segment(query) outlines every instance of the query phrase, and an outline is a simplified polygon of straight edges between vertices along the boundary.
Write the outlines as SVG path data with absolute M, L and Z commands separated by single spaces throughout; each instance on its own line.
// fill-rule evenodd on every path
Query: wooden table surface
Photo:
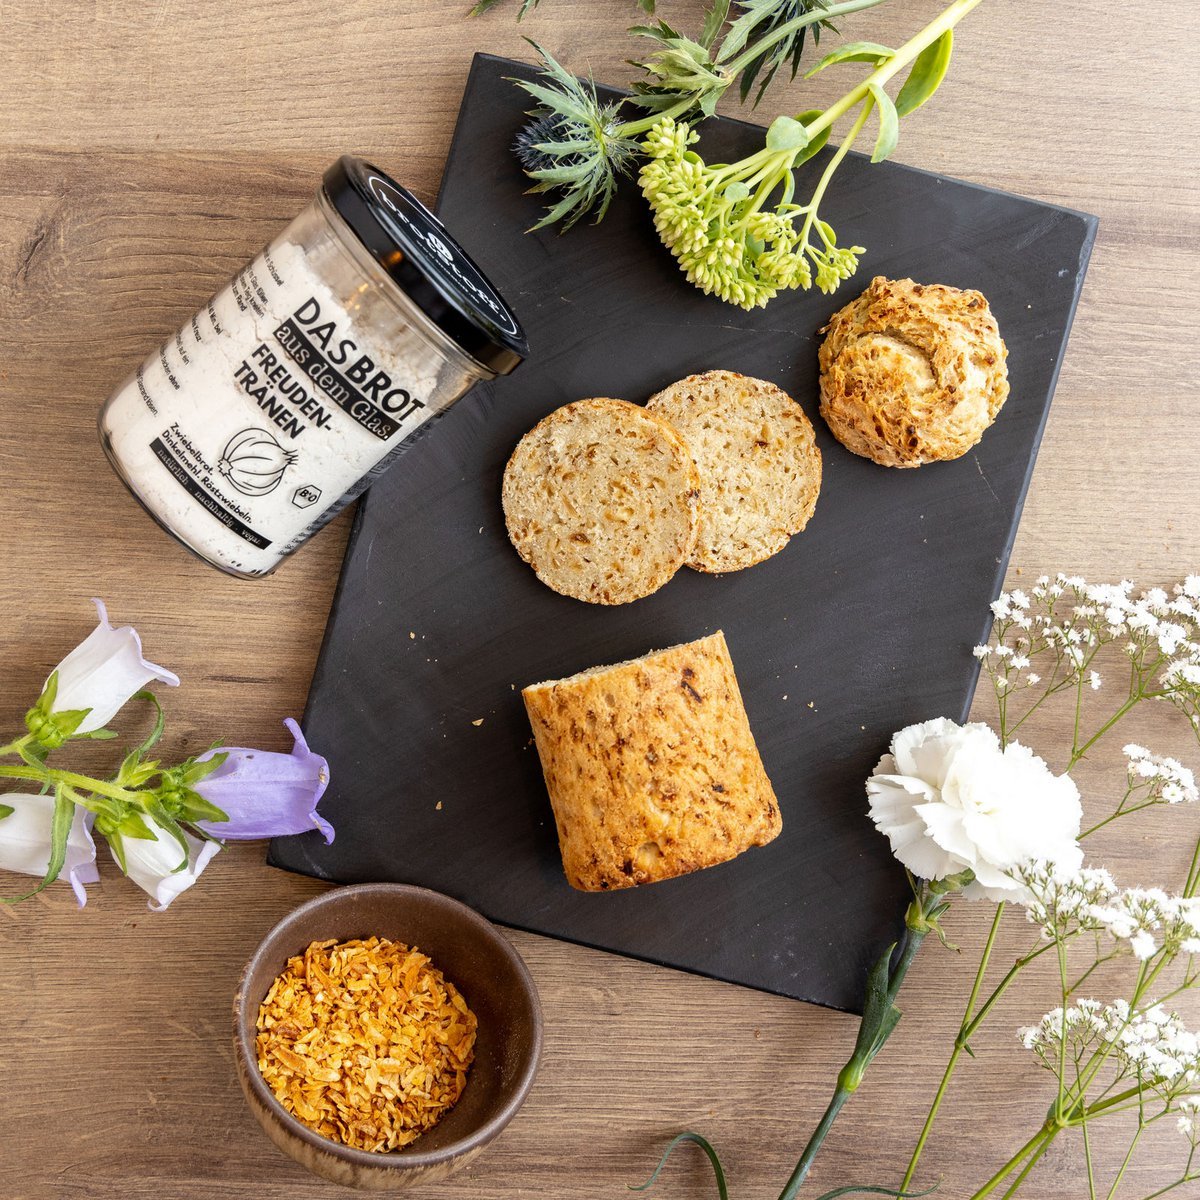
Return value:
M 548 0 L 518 29 L 512 0 L 481 19 L 466 20 L 466 2 L 189 0 L 6 0 L 0 61 L 0 719 L 15 729 L 51 665 L 92 628 L 89 596 L 100 595 L 184 681 L 167 696 L 167 754 L 180 757 L 218 739 L 285 750 L 281 717 L 301 712 L 347 539 L 345 515 L 267 582 L 237 582 L 186 556 L 146 519 L 107 466 L 94 434 L 95 411 L 123 376 L 306 202 L 327 162 L 346 150 L 370 156 L 428 200 L 434 195 L 473 50 L 527 56 L 524 32 L 576 69 L 618 82 L 628 78 L 628 0 Z M 1191 75 L 1200 26 L 1195 0 L 1164 0 L 1143 13 L 1081 0 L 1045 5 L 989 0 L 961 26 L 950 78 L 933 104 L 904 124 L 900 160 L 1100 214 L 1099 238 L 1012 561 L 1014 582 L 1059 569 L 1156 585 L 1200 569 L 1200 469 L 1193 292 L 1200 262 L 1195 163 L 1200 111 Z M 229 1007 L 239 969 L 267 927 L 323 885 L 266 868 L 260 843 L 220 853 L 196 887 L 160 916 L 106 859 L 83 912 L 61 884 L 27 905 L 0 910 L 0 1197 L 247 1198 L 338 1195 L 273 1148 L 244 1108 L 231 1062 Z M 692 1127 L 721 1148 L 739 1200 L 777 1195 L 853 1040 L 856 1022 L 844 1015 L 514 932 L 541 990 L 548 1024 L 544 1065 L 526 1108 L 491 1150 L 438 1195 L 615 1197 L 647 1174 L 668 1135 Z M 905 1021 L 829 1139 L 806 1196 L 849 1182 L 896 1184 L 945 1057 L 990 911 L 961 905 L 946 924 L 963 954 L 927 945 L 907 988 Z M 1004 1001 L 954 1088 L 921 1176 L 945 1200 L 964 1197 L 1039 1124 L 1049 1088 L 1013 1035 L 1052 1005 L 1049 980 L 1036 974 Z M 1127 882 L 1180 884 L 1200 812 L 1163 810 L 1102 840 L 1097 855 Z M 897 44 L 941 8 L 937 0 L 907 0 L 845 21 L 847 36 Z M 1041 1200 L 1085 1197 L 1079 1146 L 1062 1144 L 1044 1159 L 1027 1192 Z M 1169 1179 L 1183 1142 L 1172 1130 L 1135 1163 L 1121 1196 L 1142 1197 Z M 1078 773 L 1089 812 L 1104 812 L 1125 737 L 1118 736 Z M 1127 732 L 1196 763 L 1198 751 L 1178 721 L 1159 711 Z M 663 1195 L 706 1198 L 715 1194 L 701 1156 L 686 1154 L 660 1183 Z M 697 27 L 699 0 L 662 2 L 665 15 Z M 1029 734 L 1051 756 L 1064 721 L 1054 717 Z M 1099 1136 L 1099 1158 L 1119 1162 L 1128 1134 Z M 1013 917 L 998 962 L 1025 943 L 1029 930 Z M 777 88 L 762 114 L 810 105 Z

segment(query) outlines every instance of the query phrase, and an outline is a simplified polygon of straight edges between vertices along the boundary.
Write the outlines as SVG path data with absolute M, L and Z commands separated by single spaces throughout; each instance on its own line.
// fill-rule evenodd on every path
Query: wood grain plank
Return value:
M 510 3 L 469 24 L 462 3 L 366 0 L 334 10 L 322 2 L 73 0 L 53 6 L 9 0 L 0 100 L 0 719 L 13 726 L 53 662 L 91 628 L 86 597 L 100 593 L 185 680 L 168 702 L 167 754 L 191 753 L 216 736 L 283 749 L 279 718 L 302 707 L 349 527 L 343 517 L 270 581 L 228 580 L 178 551 L 150 524 L 109 471 L 93 432 L 98 406 L 127 371 L 302 205 L 328 160 L 347 149 L 375 156 L 427 199 L 434 195 L 473 50 L 525 56 L 527 33 L 571 65 L 617 82 L 627 78 L 626 0 L 548 0 L 518 28 Z M 1101 232 L 1014 555 L 1014 582 L 1058 567 L 1158 584 L 1200 564 L 1200 470 L 1191 294 L 1200 260 L 1200 219 L 1191 149 L 1200 135 L 1200 102 L 1183 86 L 1200 33 L 1200 10 L 1188 0 L 1163 0 L 1146 39 L 1115 9 L 1075 0 L 1044 7 L 989 0 L 961 27 L 952 74 L 936 101 L 904 125 L 900 160 L 1099 213 Z M 0 1063 L 0 1195 L 18 1200 L 53 1197 L 243 1200 L 333 1194 L 269 1146 L 242 1105 L 230 1062 L 229 1010 L 235 978 L 264 928 L 322 886 L 266 869 L 258 845 L 220 854 L 200 885 L 163 916 L 151 914 L 110 863 L 83 913 L 58 889 L 19 909 L 0 908 Z M 448 1197 L 611 1197 L 646 1175 L 670 1133 L 696 1127 L 721 1147 L 739 1196 L 777 1192 L 853 1039 L 853 1021 L 836 1014 L 513 932 L 541 988 L 549 1022 L 546 1061 L 530 1101 L 510 1130 L 469 1172 L 439 1189 Z M 928 947 L 909 985 L 904 1024 L 827 1143 L 811 1193 L 848 1181 L 895 1181 L 940 1069 L 987 915 L 964 905 L 947 925 L 962 954 Z M 1036 975 L 1006 998 L 978 1041 L 926 1159 L 927 1179 L 957 1200 L 1035 1126 L 1048 1101 L 1047 1082 L 1015 1046 L 1013 1031 L 1049 1006 L 1048 979 Z M 1097 854 L 1127 882 L 1181 875 L 1198 814 L 1172 810 L 1102 838 Z M 845 23 L 848 35 L 895 43 L 940 7 L 936 0 L 908 0 Z M 1077 1146 L 1049 1154 L 1029 1191 L 1040 1200 L 1077 1200 L 1086 1193 Z M 1195 761 L 1195 746 L 1163 713 L 1134 720 L 1125 734 Z M 1179 1139 L 1166 1129 L 1131 1171 L 1130 1197 L 1150 1192 Z M 1120 751 L 1112 744 L 1079 772 L 1088 808 L 1101 812 Z M 713 1195 L 700 1157 L 683 1156 L 659 1185 L 681 1198 Z M 1066 726 L 1060 713 L 1029 733 L 1033 745 L 1053 745 Z M 1014 919 L 997 958 L 1005 963 L 1026 944 L 1027 931 Z M 669 17 L 695 23 L 699 0 L 663 1 Z M 1111 1168 L 1126 1146 L 1111 1134 L 1097 1148 Z M 828 99 L 840 86 L 831 72 L 803 95 Z

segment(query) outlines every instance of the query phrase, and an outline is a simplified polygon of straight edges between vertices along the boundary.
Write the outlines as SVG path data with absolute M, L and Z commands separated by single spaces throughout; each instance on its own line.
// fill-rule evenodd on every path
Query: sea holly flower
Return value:
M 49 868 L 52 852 L 52 830 L 56 801 L 53 795 L 0 794 L 0 868 L 44 878 Z M 81 908 L 86 904 L 85 884 L 97 882 L 96 850 L 91 831 L 93 816 L 78 806 L 74 812 L 66 842 L 65 858 L 58 877 L 67 876 Z
M 193 885 L 206 866 L 221 848 L 219 842 L 196 839 L 177 827 L 173 830 L 151 815 L 141 817 L 146 832 L 137 835 L 117 833 L 107 835 L 113 857 L 126 875 L 152 897 L 148 907 L 155 911 L 162 911 L 179 895 Z
M 994 732 L 984 724 L 959 725 L 942 717 L 900 730 L 867 783 L 871 817 L 901 863 L 920 879 L 939 880 L 969 870 L 976 879 L 963 890 L 966 897 L 1000 901 L 1026 898 L 1026 888 L 1011 874 L 1015 868 L 1033 861 L 1052 862 L 1069 872 L 1083 863 L 1078 840 L 1082 811 L 1078 790 L 1069 776 L 1055 776 L 1043 761 L 1018 742 L 1003 748 Z
M 287 754 L 236 747 L 223 747 L 197 759 L 204 766 L 213 755 L 225 756 L 216 768 L 193 784 L 195 792 L 227 814 L 226 820 L 200 819 L 196 824 L 217 839 L 250 840 L 300 833 L 316 828 L 329 844 L 334 839 L 334 828 L 315 811 L 330 779 L 327 760 L 309 749 L 298 723 L 290 718 L 283 722 L 294 738 L 293 750 Z
M 140 637 L 132 626 L 112 627 L 103 601 L 94 598 L 99 618 L 98 627 L 61 661 L 48 678 L 40 698 L 26 716 L 26 724 L 35 741 L 47 749 L 58 748 L 69 738 L 99 734 L 126 702 L 153 680 L 177 687 L 180 681 L 175 674 L 144 659 Z

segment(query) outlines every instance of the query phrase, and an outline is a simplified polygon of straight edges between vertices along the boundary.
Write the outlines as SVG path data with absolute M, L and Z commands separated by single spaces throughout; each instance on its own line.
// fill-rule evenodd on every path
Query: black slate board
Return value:
M 977 674 L 970 647 L 985 636 L 989 603 L 1000 586 L 1095 232 L 1096 218 L 892 164 L 846 160 L 822 208 L 844 242 L 867 246 L 860 273 L 835 296 L 791 294 L 750 315 L 692 290 L 658 242 L 636 188 L 627 185 L 602 225 L 525 235 L 540 212 L 508 150 L 527 105 L 505 76 L 532 72 L 514 61 L 475 57 L 440 195 L 439 213 L 518 312 L 530 337 L 531 357 L 513 376 L 476 389 L 370 491 L 360 510 L 304 721 L 311 744 L 331 759 L 332 783 L 321 808 L 338 830 L 329 848 L 315 833 L 273 842 L 270 863 L 335 881 L 404 880 L 447 892 L 506 924 L 857 1012 L 868 966 L 898 933 L 907 883 L 865 815 L 863 781 L 897 727 L 940 714 L 964 720 Z M 814 519 L 783 553 L 751 570 L 718 578 L 683 571 L 657 595 L 617 609 L 581 604 L 545 589 L 507 543 L 499 501 L 501 469 L 519 437 L 552 408 L 594 394 L 640 401 L 675 378 L 719 366 L 776 381 L 801 402 L 817 427 L 826 476 Z M 590 896 L 572 891 L 561 872 L 553 821 L 518 689 L 523 685 L 725 629 L 756 737 L 785 816 L 778 840 L 720 867 L 642 889 Z M 980 289 L 988 296 L 1010 350 L 1011 398 L 981 444 L 959 462 L 891 471 L 850 455 L 832 440 L 817 414 L 817 329 L 877 273 Z M 701 148 L 710 161 L 730 161 L 761 146 L 760 128 L 722 119 L 705 126 Z

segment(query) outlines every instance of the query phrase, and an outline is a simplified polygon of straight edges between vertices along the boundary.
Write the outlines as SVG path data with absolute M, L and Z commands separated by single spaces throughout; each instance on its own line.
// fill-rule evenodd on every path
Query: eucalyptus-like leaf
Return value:
M 808 134 L 803 124 L 794 118 L 786 115 L 781 115 L 774 120 L 768 129 L 766 137 L 766 146 L 768 150 L 776 152 L 803 149 L 808 143 Z
M 0 821 L 12 814 L 15 810 L 12 806 L 0 803 Z
M 904 84 L 897 95 L 895 106 L 900 117 L 907 115 L 921 106 L 935 93 L 947 73 L 951 60 L 953 45 L 953 29 L 948 29 L 937 40 L 923 50 L 915 60 Z
M 893 151 L 898 141 L 899 133 L 899 118 L 896 107 L 890 96 L 878 84 L 870 83 L 869 89 L 876 105 L 879 121 L 879 131 L 871 159 L 871 163 L 878 163 L 887 159 Z
M 821 29 L 835 30 L 830 20 L 814 15 L 827 8 L 827 0 L 739 0 L 738 7 L 744 11 L 728 29 L 717 56 L 717 63 L 725 63 L 746 50 L 752 53 L 752 45 L 766 42 L 785 26 L 801 18 L 813 16 L 812 23 L 801 25 L 751 58 L 742 71 L 739 82 L 740 99 L 745 103 L 757 80 L 758 88 L 754 103 L 758 104 L 780 68 L 789 64 L 792 79 L 797 75 L 808 35 L 811 31 L 814 46 L 819 45 Z
M 628 32 L 655 41 L 660 47 L 647 61 L 631 63 L 645 71 L 650 78 L 634 83 L 638 104 L 653 111 L 677 110 L 682 103 L 689 103 L 707 116 L 713 115 L 718 102 L 731 82 L 730 77 L 715 64 L 707 46 L 684 36 L 663 20 L 652 26 L 634 26 Z
M 687 1131 L 678 1135 L 669 1143 L 653 1173 L 647 1181 L 640 1185 L 628 1185 L 628 1191 L 646 1191 L 656 1182 L 672 1153 L 681 1143 L 688 1142 L 699 1146 L 711 1163 L 717 1185 L 719 1200 L 728 1200 L 728 1190 L 726 1178 L 717 1152 L 708 1140 L 698 1133 Z
M 746 184 L 740 181 L 735 181 L 727 186 L 724 190 L 725 199 L 733 203 L 739 203 L 747 199 L 750 194 L 750 189 Z
M 714 0 L 706 13 L 706 17 L 700 39 L 700 44 L 707 49 L 711 49 L 728 17 L 730 6 L 730 0 Z
M 878 64 L 884 62 L 895 54 L 894 49 L 880 44 L 861 41 L 845 44 L 824 57 L 806 73 L 805 78 L 809 79 L 833 65 L 848 62 L 870 62 Z

